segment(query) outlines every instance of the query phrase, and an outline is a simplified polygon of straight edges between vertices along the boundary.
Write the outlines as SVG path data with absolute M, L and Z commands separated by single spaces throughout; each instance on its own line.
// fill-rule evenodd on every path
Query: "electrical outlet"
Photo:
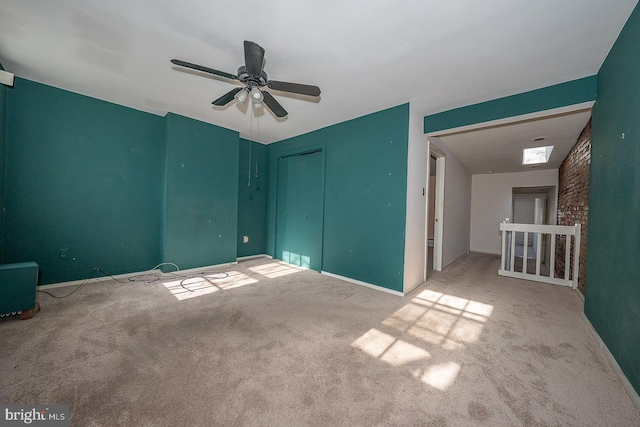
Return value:
M 68 253 L 69 249 L 67 248 L 63 248 L 59 249 L 59 259 L 67 259 L 68 257 Z

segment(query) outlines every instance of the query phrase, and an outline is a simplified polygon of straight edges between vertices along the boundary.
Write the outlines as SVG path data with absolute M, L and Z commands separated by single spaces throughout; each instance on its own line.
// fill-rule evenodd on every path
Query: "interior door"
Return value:
M 323 191 L 322 168 L 323 159 L 321 150 L 279 158 L 278 166 L 276 232 L 276 257 L 286 262 L 320 271 L 322 262 Z

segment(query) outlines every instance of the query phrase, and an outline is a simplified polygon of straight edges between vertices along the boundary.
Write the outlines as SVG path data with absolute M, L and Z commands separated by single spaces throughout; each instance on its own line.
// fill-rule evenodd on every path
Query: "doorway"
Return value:
M 512 206 L 511 217 L 516 224 L 526 224 L 543 225 L 552 223 L 549 220 L 551 216 L 549 210 L 550 201 L 555 191 L 555 187 L 551 186 L 543 187 L 516 187 L 512 188 Z M 524 233 L 518 232 L 514 235 L 515 253 L 515 259 L 516 267 L 522 271 L 522 261 L 525 257 L 529 260 L 535 260 L 539 255 L 541 258 L 541 272 L 548 275 L 548 269 L 550 253 L 550 235 L 542 235 L 540 244 L 541 250 L 541 254 L 535 253 L 537 252 L 539 233 L 530 233 L 525 248 L 524 241 Z M 532 263 L 527 263 L 527 270 L 533 269 L 534 264 Z
M 276 258 L 295 265 L 320 271 L 322 266 L 323 201 L 323 152 L 319 150 L 278 158 L 277 183 L 276 228 Z
M 425 248 L 426 261 L 425 264 L 425 281 L 429 276 L 432 270 L 440 271 L 442 267 L 443 229 L 444 204 L 445 155 L 429 141 L 429 157 L 427 162 L 426 203 L 426 225 Z

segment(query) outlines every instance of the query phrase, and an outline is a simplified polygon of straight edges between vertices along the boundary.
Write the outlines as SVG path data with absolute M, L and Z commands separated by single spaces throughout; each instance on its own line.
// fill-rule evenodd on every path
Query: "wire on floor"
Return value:
M 207 273 L 207 270 L 194 274 L 177 274 L 180 269 L 175 263 L 165 262 L 157 265 L 151 269 L 143 273 L 133 275 L 124 280 L 119 279 L 108 273 L 102 269 L 97 267 L 93 268 L 85 280 L 73 290 L 65 295 L 55 295 L 49 291 L 41 290 L 37 290 L 37 292 L 43 293 L 57 299 L 67 298 L 79 290 L 91 280 L 95 277 L 95 273 L 99 272 L 117 282 L 122 283 L 140 282 L 151 283 L 161 280 L 164 274 L 170 275 L 177 278 L 188 279 L 198 277 Z M 173 266 L 176 270 L 172 272 L 163 273 L 157 269 L 159 268 L 166 265 Z M 220 273 L 213 273 L 219 276 L 215 277 L 208 276 L 209 279 L 216 280 L 220 280 L 229 276 L 229 274 L 225 272 Z M 183 281 L 179 283 L 184 289 L 190 292 L 194 292 L 194 291 L 184 286 Z

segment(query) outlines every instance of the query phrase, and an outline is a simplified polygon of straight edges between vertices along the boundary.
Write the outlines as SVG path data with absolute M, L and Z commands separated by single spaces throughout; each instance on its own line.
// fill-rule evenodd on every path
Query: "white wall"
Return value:
M 425 225 L 426 205 L 426 198 L 423 194 L 423 188 L 425 188 L 427 176 L 427 163 L 429 159 L 429 155 L 427 139 L 423 132 L 423 122 L 424 114 L 410 103 L 409 121 L 407 189 L 405 244 L 404 279 L 403 292 L 408 292 L 423 282 L 426 262 L 425 243 L 426 229 Z
M 445 155 L 445 163 L 444 202 L 442 264 L 443 268 L 470 250 L 470 231 L 472 182 L 470 174 L 443 142 L 439 138 L 429 137 L 429 142 Z
M 555 186 L 556 190 L 552 194 L 548 201 L 549 205 L 549 212 L 553 213 L 548 219 L 548 224 L 556 224 L 557 200 L 558 170 L 542 170 L 513 173 L 472 175 L 471 202 L 471 216 L 470 245 L 471 251 L 499 254 L 501 249 L 501 242 L 499 232 L 499 223 L 512 216 L 512 187 L 544 186 Z
M 535 199 L 532 197 L 516 197 L 513 201 L 513 217 L 511 220 L 511 222 L 523 224 L 534 224 L 535 216 Z

